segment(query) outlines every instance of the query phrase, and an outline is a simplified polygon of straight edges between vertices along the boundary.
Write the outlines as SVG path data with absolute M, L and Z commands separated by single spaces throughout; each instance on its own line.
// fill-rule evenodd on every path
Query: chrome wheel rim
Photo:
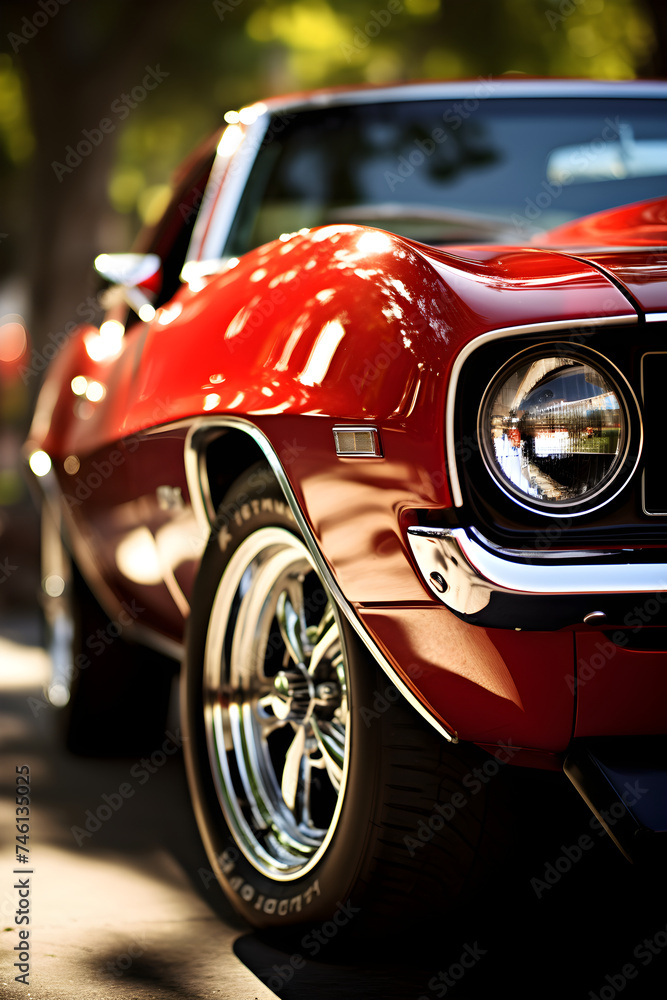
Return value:
M 269 527 L 257 530 L 241 543 L 225 570 L 213 602 L 205 650 L 203 703 L 207 747 L 219 804 L 237 844 L 255 868 L 275 879 L 286 881 L 307 873 L 324 853 L 334 833 L 344 797 L 349 755 L 348 694 L 347 663 L 337 610 L 302 541 L 286 529 Z

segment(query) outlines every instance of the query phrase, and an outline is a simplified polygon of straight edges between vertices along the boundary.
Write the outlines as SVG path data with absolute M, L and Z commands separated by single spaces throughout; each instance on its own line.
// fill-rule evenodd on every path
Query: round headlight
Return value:
M 490 385 L 480 411 L 480 438 L 487 467 L 502 488 L 520 500 L 527 500 L 531 506 L 553 508 L 585 505 L 608 486 L 623 466 L 629 435 L 627 409 L 621 392 L 610 376 L 587 359 L 551 355 L 537 356 L 533 353 L 528 359 L 515 358 Z

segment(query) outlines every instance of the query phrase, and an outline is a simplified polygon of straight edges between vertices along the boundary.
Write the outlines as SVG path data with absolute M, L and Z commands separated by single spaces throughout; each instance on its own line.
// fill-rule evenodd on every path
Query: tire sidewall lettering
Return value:
M 239 542 L 230 529 L 234 526 L 238 529 L 242 529 L 258 515 L 266 517 L 267 523 L 282 518 L 287 519 L 289 527 L 293 527 L 296 522 L 291 509 L 288 503 L 272 497 L 263 497 L 249 502 L 243 502 L 237 507 L 223 507 L 213 529 L 213 533 L 216 539 L 219 552 L 225 557 L 230 548 L 234 549 Z
M 262 894 L 250 881 L 246 881 L 243 876 L 237 875 L 228 880 L 228 887 L 246 904 L 255 903 L 254 909 L 270 916 L 275 915 L 285 917 L 294 912 L 301 913 L 304 908 L 319 897 L 321 893 L 319 879 L 312 880 L 304 889 L 297 893 L 279 898 L 272 896 L 268 897 Z

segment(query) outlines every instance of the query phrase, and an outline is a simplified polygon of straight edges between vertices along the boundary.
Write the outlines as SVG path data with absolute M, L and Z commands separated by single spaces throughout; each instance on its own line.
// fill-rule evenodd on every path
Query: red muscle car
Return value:
M 560 771 L 569 778 L 623 852 L 634 859 L 667 830 L 667 525 L 662 400 L 667 378 L 667 85 L 505 79 L 331 91 L 266 101 L 227 115 L 225 127 L 183 167 L 163 221 L 140 237 L 135 254 L 100 255 L 95 266 L 106 282 L 103 322 L 75 329 L 52 363 L 41 388 L 26 453 L 44 492 L 44 586 L 54 665 L 49 697 L 65 715 L 69 746 L 84 753 L 160 751 L 174 665 L 181 663 L 182 738 L 195 813 L 213 870 L 234 906 L 256 927 L 333 919 L 348 901 L 371 922 L 386 913 L 446 909 L 493 858 L 497 827 L 495 781 L 505 765 Z

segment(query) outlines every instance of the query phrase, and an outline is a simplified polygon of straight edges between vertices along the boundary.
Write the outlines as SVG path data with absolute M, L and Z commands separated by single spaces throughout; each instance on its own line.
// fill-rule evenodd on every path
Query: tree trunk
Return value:
M 642 0 L 652 22 L 656 43 L 649 61 L 642 69 L 645 76 L 663 78 L 667 77 L 667 6 L 664 0 Z
M 30 208 L 23 237 L 23 262 L 29 290 L 28 319 L 33 348 L 22 373 L 34 399 L 44 368 L 75 323 L 92 318 L 95 284 L 91 263 L 97 252 L 115 248 L 101 244 L 101 232 L 111 215 L 106 188 L 124 118 L 133 112 L 123 98 L 145 77 L 147 67 L 158 64 L 160 44 L 171 28 L 171 16 L 183 8 L 174 0 L 142 0 L 141 4 L 103 0 L 90 0 L 84 5 L 59 6 L 48 23 L 36 28 L 26 16 L 35 13 L 24 4 L 5 0 L 4 20 L 15 35 L 12 46 L 27 78 L 28 102 L 36 146 L 28 184 Z M 126 109 L 120 113 L 111 108 L 118 100 Z

